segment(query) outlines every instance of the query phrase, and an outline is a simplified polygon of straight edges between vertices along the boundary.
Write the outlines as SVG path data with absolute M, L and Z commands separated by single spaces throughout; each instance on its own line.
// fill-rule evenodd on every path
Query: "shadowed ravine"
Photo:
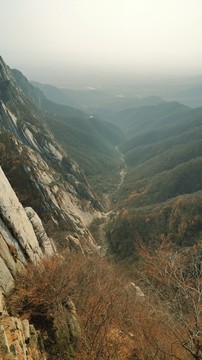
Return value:
M 105 212 L 103 212 L 101 217 L 97 218 L 91 223 L 90 228 L 90 229 L 94 236 L 100 246 L 100 252 L 103 257 L 106 254 L 107 250 L 107 241 L 106 236 L 108 225 L 111 220 L 115 215 L 116 214 L 116 210 L 114 208 L 114 203 L 113 201 L 114 197 L 120 189 L 124 182 L 125 178 L 127 174 L 127 166 L 123 155 L 119 150 L 118 146 L 115 147 L 119 155 L 120 159 L 120 166 L 118 174 L 117 181 L 116 190 L 111 193 L 107 193 L 103 195 L 104 199 L 105 207 Z
M 118 146 L 116 146 L 116 149 L 120 156 L 120 171 L 119 173 L 120 177 L 119 182 L 117 186 L 117 190 L 119 190 L 123 183 L 126 175 L 127 173 L 127 167 L 123 154 L 120 153 Z

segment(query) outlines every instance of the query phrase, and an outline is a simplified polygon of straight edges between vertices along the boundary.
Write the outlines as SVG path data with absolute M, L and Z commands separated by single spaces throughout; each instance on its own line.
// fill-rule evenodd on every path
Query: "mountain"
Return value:
M 118 175 L 117 170 L 119 168 L 120 156 L 115 147 L 116 144 L 120 144 L 125 138 L 121 130 L 112 124 L 101 121 L 95 118 L 84 119 L 70 119 L 47 117 L 47 124 L 57 140 L 63 147 L 67 153 L 71 155 L 84 170 L 85 174 L 96 193 L 102 196 L 103 191 L 108 192 L 112 191 L 117 180 Z
M 49 100 L 56 102 L 60 104 L 72 106 L 93 114 L 105 120 L 112 121 L 112 118 L 115 118 L 117 112 L 128 108 L 144 106 L 148 105 L 155 105 L 166 102 L 161 97 L 157 96 L 142 96 L 136 95 L 136 90 L 131 92 L 128 88 L 124 89 L 117 87 L 106 87 L 94 86 L 96 87 L 89 86 L 77 89 L 72 89 L 58 88 L 54 86 L 47 84 L 43 84 L 38 82 L 32 81 L 31 83 L 42 91 Z
M 2 169 L 0 169 L 0 313 L 1 332 L 0 337 L 0 359 L 26 359 L 28 355 L 30 360 L 47 359 L 47 351 L 50 352 L 50 343 L 54 343 L 53 351 L 59 353 L 61 348 L 59 330 L 55 323 L 56 315 L 48 313 L 47 305 L 38 305 L 37 314 L 41 314 L 41 322 L 38 315 L 31 315 L 30 310 L 26 315 L 14 309 L 20 298 L 14 296 L 14 290 L 18 277 L 22 288 L 25 277 L 33 265 L 35 274 L 32 279 L 45 267 L 44 262 L 51 262 L 63 258 L 57 254 L 62 249 L 68 253 L 80 252 L 84 258 L 87 253 L 97 253 L 99 249 L 87 226 L 96 217 L 101 216 L 103 208 L 89 184 L 83 172 L 75 161 L 68 155 L 56 141 L 46 124 L 46 114 L 36 106 L 42 101 L 44 106 L 48 104 L 44 96 L 33 88 L 28 99 L 17 83 L 10 68 L 9 68 L 0 57 L 0 162 Z M 64 304 L 60 304 L 60 308 L 68 323 L 71 323 L 65 331 L 68 348 L 68 352 L 73 351 L 78 325 L 74 304 L 70 301 L 68 296 Z M 12 311 L 5 306 L 4 296 L 10 297 L 13 305 Z M 82 116 L 80 111 L 70 109 L 71 114 Z M 25 299 L 23 309 L 27 307 Z M 46 285 L 40 293 L 44 292 Z M 34 101 L 38 98 L 38 102 Z
M 144 78 L 135 78 L 134 80 L 117 82 L 115 85 L 111 84 L 107 84 L 103 87 L 95 85 L 79 89 L 62 89 L 54 86 L 32 81 L 33 85 L 41 89 L 48 99 L 61 104 L 76 107 L 88 112 L 91 109 L 101 116 L 105 113 L 105 117 L 108 116 L 115 117 L 117 109 L 119 111 L 129 108 L 149 105 L 156 105 L 166 101 L 167 102 L 171 102 L 176 101 L 187 106 L 195 108 L 202 106 L 201 94 L 202 88 L 202 76 L 197 76 L 181 77 L 155 78 L 148 79 Z
M 147 105 L 134 108 L 126 109 L 117 113 L 115 118 L 111 120 L 121 127 L 129 138 L 133 137 L 143 131 L 148 130 L 152 130 L 153 127 L 155 132 L 158 127 L 160 128 L 163 126 L 170 126 L 173 122 L 177 123 L 181 121 L 184 122 L 185 117 L 191 109 L 186 106 L 176 102 L 170 103 L 163 103 L 155 105 Z
M 46 297 L 46 304 L 38 303 L 36 316 L 31 309 L 35 301 L 33 301 L 31 308 L 28 304 L 28 283 L 25 285 L 27 276 L 29 277 L 28 282 L 32 292 L 34 291 L 33 280 L 36 279 L 36 282 L 40 289 L 35 299 L 39 299 L 39 293 L 43 294 L 47 287 L 42 280 L 38 281 L 37 276 L 45 269 L 45 265 L 50 264 L 49 269 L 46 274 L 50 274 L 53 267 L 53 263 L 64 258 L 58 254 L 53 240 L 47 236 L 46 232 L 39 217 L 31 207 L 24 208 L 20 202 L 2 170 L 0 168 L 0 325 L 1 329 L 0 336 L 0 357 L 2 360 L 11 359 L 16 359 L 45 360 L 54 354 L 50 354 L 50 345 L 54 340 L 54 349 L 57 349 L 57 357 L 62 351 L 62 347 L 58 333 L 58 329 L 54 323 L 54 318 L 53 313 L 48 313 L 47 303 L 53 290 L 52 278 L 48 283 L 51 289 Z M 78 335 L 76 329 L 79 328 L 74 304 L 70 299 L 66 299 L 65 306 L 61 304 L 63 318 L 65 317 L 71 324 L 65 332 L 66 336 L 66 343 L 68 347 L 73 349 L 73 343 Z M 78 239 L 69 236 L 68 250 L 81 251 L 82 256 L 85 257 Z M 22 295 L 24 286 L 26 287 L 26 299 L 22 299 L 21 295 L 16 294 L 16 287 L 19 281 Z M 23 311 L 16 311 L 16 305 L 22 304 Z M 32 277 L 28 276 L 33 270 Z M 59 282 L 58 273 L 57 275 L 57 283 Z M 67 342 L 71 336 L 71 341 Z M 42 278 L 45 279 L 45 273 Z M 57 316 L 59 315 L 57 308 Z
M 45 96 L 48 99 L 55 103 L 63 105 L 68 105 L 74 103 L 75 108 L 79 108 L 78 104 L 71 99 L 71 92 L 73 97 L 74 90 L 69 90 L 70 94 L 69 98 L 68 95 L 64 94 L 63 89 L 61 89 L 55 86 L 48 84 L 41 83 L 36 81 L 31 81 L 30 84 L 34 86 L 32 87 L 39 89 Z
M 53 136 L 48 129 L 45 123 L 44 113 L 29 101 L 17 84 L 10 69 L 1 58 L 0 63 L 0 142 L 1 149 L 0 156 L 2 167 L 12 186 L 24 206 L 30 206 L 36 211 L 43 221 L 47 231 L 51 233 L 54 238 L 54 231 L 57 235 L 57 243 L 64 246 L 68 233 L 75 234 L 81 237 L 89 240 L 89 246 L 93 247 L 93 241 L 91 236 L 86 228 L 87 224 L 102 208 L 94 193 L 91 189 L 83 173 L 75 162 L 65 152 L 56 142 Z
M 124 155 L 127 167 L 127 173 L 123 185 L 115 199 L 118 212 L 111 223 L 108 232 L 108 240 L 111 248 L 120 258 L 130 257 L 134 259 L 137 255 L 138 247 L 141 242 L 151 243 L 164 238 L 181 246 L 192 245 L 200 240 L 202 233 L 200 216 L 202 203 L 202 174 L 201 170 L 202 160 L 202 108 L 192 109 L 177 103 L 167 103 L 148 108 L 132 109 L 128 111 L 125 117 L 120 117 L 118 121 L 120 125 L 131 138 L 121 145 L 120 149 Z
M 39 82 L 33 81 L 31 83 L 42 91 L 48 99 L 58 103 L 64 105 L 72 106 L 87 112 L 92 112 L 96 108 L 109 100 L 114 98 L 114 96 L 110 90 L 104 89 L 97 87 L 93 87 L 89 86 L 77 89 L 68 89 L 58 88 L 54 86 L 47 84 L 43 84 Z
M 104 121 L 98 119 L 85 113 L 67 106 L 57 104 L 49 101 L 41 91 L 33 86 L 24 76 L 23 74 L 16 70 L 12 70 L 18 85 L 23 92 L 25 96 L 37 106 L 46 111 L 45 120 L 47 125 L 55 137 L 58 143 L 62 146 L 65 151 L 73 157 L 84 171 L 93 189 L 101 196 L 103 191 L 113 189 L 114 178 L 117 178 L 117 169 L 119 166 L 119 155 L 114 146 L 122 143 L 125 139 L 123 132 L 114 124 Z
M 46 256 L 52 256 L 56 251 L 55 246 L 52 240 L 48 237 L 38 216 L 34 210 L 29 207 L 24 209 L 22 205 L 19 201 L 15 193 L 2 170 L 0 169 L 1 188 L 0 197 L 0 230 L 1 237 L 0 260 L 0 268 L 1 274 L 0 285 L 0 289 L 5 295 L 13 288 L 15 276 L 18 272 L 23 270 L 28 262 L 36 263 Z

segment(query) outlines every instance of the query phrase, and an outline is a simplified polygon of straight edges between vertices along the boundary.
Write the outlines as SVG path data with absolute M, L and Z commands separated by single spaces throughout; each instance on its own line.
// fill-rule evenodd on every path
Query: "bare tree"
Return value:
M 202 360 L 202 257 L 199 251 L 200 247 L 194 247 L 184 250 L 180 249 L 176 249 L 171 245 L 164 242 L 157 247 L 150 248 L 145 246 L 140 250 L 142 267 L 141 268 L 141 275 L 150 294 L 150 298 L 145 304 L 147 311 L 153 316 L 153 326 L 158 325 L 160 330 L 160 334 L 153 331 L 144 331 L 144 334 L 156 350 L 164 355 L 166 359 L 179 359 L 183 360 L 187 358 L 198 360 Z

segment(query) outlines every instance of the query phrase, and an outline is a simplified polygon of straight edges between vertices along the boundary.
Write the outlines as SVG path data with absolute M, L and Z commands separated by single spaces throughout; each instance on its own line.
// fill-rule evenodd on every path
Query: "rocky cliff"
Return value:
M 78 238 L 81 245 L 87 250 L 95 248 L 94 240 L 86 227 L 96 215 L 97 217 L 102 210 L 102 206 L 91 189 L 82 171 L 74 161 L 64 151 L 56 142 L 54 138 L 45 125 L 43 113 L 28 100 L 18 86 L 8 66 L 7 66 L 0 57 L 0 162 L 4 171 L 21 202 L 24 207 L 31 206 L 38 214 L 43 221 L 47 232 L 52 235 L 57 242 L 64 247 L 68 246 L 66 240 L 68 235 Z
M 94 217 L 99 216 L 102 210 L 102 206 L 91 189 L 82 171 L 77 164 L 56 142 L 53 136 L 45 125 L 43 112 L 28 100 L 18 86 L 9 67 L 8 67 L 0 57 L 0 206 L 0 359 L 42 360 L 46 357 L 40 334 L 28 320 L 8 314 L 3 297 L 8 295 L 14 287 L 17 274 L 26 271 L 26 265 L 30 263 L 37 264 L 45 257 L 52 256 L 57 252 L 56 248 L 66 248 L 70 251 L 80 251 L 84 256 L 86 252 L 98 251 L 98 247 L 87 227 Z M 76 324 L 76 315 L 74 306 L 64 310 L 69 323 L 75 328 Z M 72 338 L 72 331 L 68 325 L 69 332 L 66 337 Z
M 16 273 L 23 270 L 27 262 L 36 263 L 45 256 L 52 256 L 55 252 L 55 246 L 52 240 L 48 237 L 38 216 L 33 209 L 29 208 L 24 209 L 22 205 L 19 201 L 15 193 L 9 183 L 1 168 L 0 169 L 0 246 L 0 289 L 5 295 L 13 288 Z
M 20 318 L 9 316 L 5 305 L 4 298 L 0 291 L 0 360 L 16 360 L 14 359 L 23 360 L 46 360 L 46 356 L 43 344 L 41 337 L 40 332 L 35 329 L 33 325 L 30 325 L 29 321 L 25 319 L 21 320 Z
M 63 258 L 57 255 L 56 248 L 52 239 L 47 236 L 40 218 L 31 207 L 23 208 L 1 168 L 0 169 L 0 360 L 47 360 L 47 343 L 44 347 L 43 341 L 44 335 L 46 342 L 49 342 L 49 336 L 54 338 L 54 342 L 51 347 L 60 350 L 60 346 L 67 348 L 67 352 L 74 353 L 74 344 L 71 343 L 70 338 L 75 344 L 79 329 L 76 312 L 74 305 L 70 299 L 66 299 L 65 304 L 58 303 L 57 313 L 62 313 L 65 318 L 63 320 L 66 331 L 61 337 L 58 329 L 62 326 L 54 320 L 54 327 L 52 317 L 47 313 L 41 321 L 49 321 L 51 325 L 51 335 L 46 333 L 42 335 L 38 328 L 34 326 L 27 315 L 21 314 L 12 316 L 7 310 L 4 299 L 9 295 L 10 299 L 14 296 L 12 291 L 15 286 L 15 278 L 19 273 L 23 280 L 25 275 L 23 272 L 27 273 L 26 265 L 31 264 L 39 264 L 38 270 L 45 266 L 40 264 L 41 260 L 52 256 L 52 261 L 60 260 L 63 263 Z M 66 239 L 68 247 L 84 254 L 84 250 L 77 238 L 69 235 Z M 65 345 L 61 342 L 64 341 Z
M 54 243 L 47 235 L 43 227 L 41 220 L 32 208 L 23 208 L 1 168 L 0 169 L 0 359 L 39 360 L 46 359 L 46 357 L 40 333 L 30 324 L 28 320 L 17 317 L 10 316 L 7 311 L 4 300 L 4 296 L 8 294 L 14 286 L 15 277 L 19 272 L 26 271 L 26 263 L 36 263 L 45 257 L 54 255 L 56 251 Z

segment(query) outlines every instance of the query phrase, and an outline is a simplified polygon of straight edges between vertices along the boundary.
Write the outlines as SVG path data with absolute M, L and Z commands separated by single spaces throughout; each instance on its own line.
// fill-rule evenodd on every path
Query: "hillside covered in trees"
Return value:
M 201 170 L 202 152 L 201 136 L 202 132 L 202 109 L 192 109 L 177 103 L 169 103 L 155 106 L 135 109 L 125 111 L 126 117 L 121 114 L 118 123 L 126 134 L 130 134 L 130 138 L 120 146 L 127 166 L 127 174 L 123 185 L 114 199 L 118 213 L 111 222 L 108 233 L 108 238 L 111 249 L 116 252 L 122 258 L 129 256 L 136 257 L 135 250 L 140 241 L 151 243 L 157 239 L 164 238 L 181 246 L 192 245 L 201 238 L 201 214 L 202 174 Z

